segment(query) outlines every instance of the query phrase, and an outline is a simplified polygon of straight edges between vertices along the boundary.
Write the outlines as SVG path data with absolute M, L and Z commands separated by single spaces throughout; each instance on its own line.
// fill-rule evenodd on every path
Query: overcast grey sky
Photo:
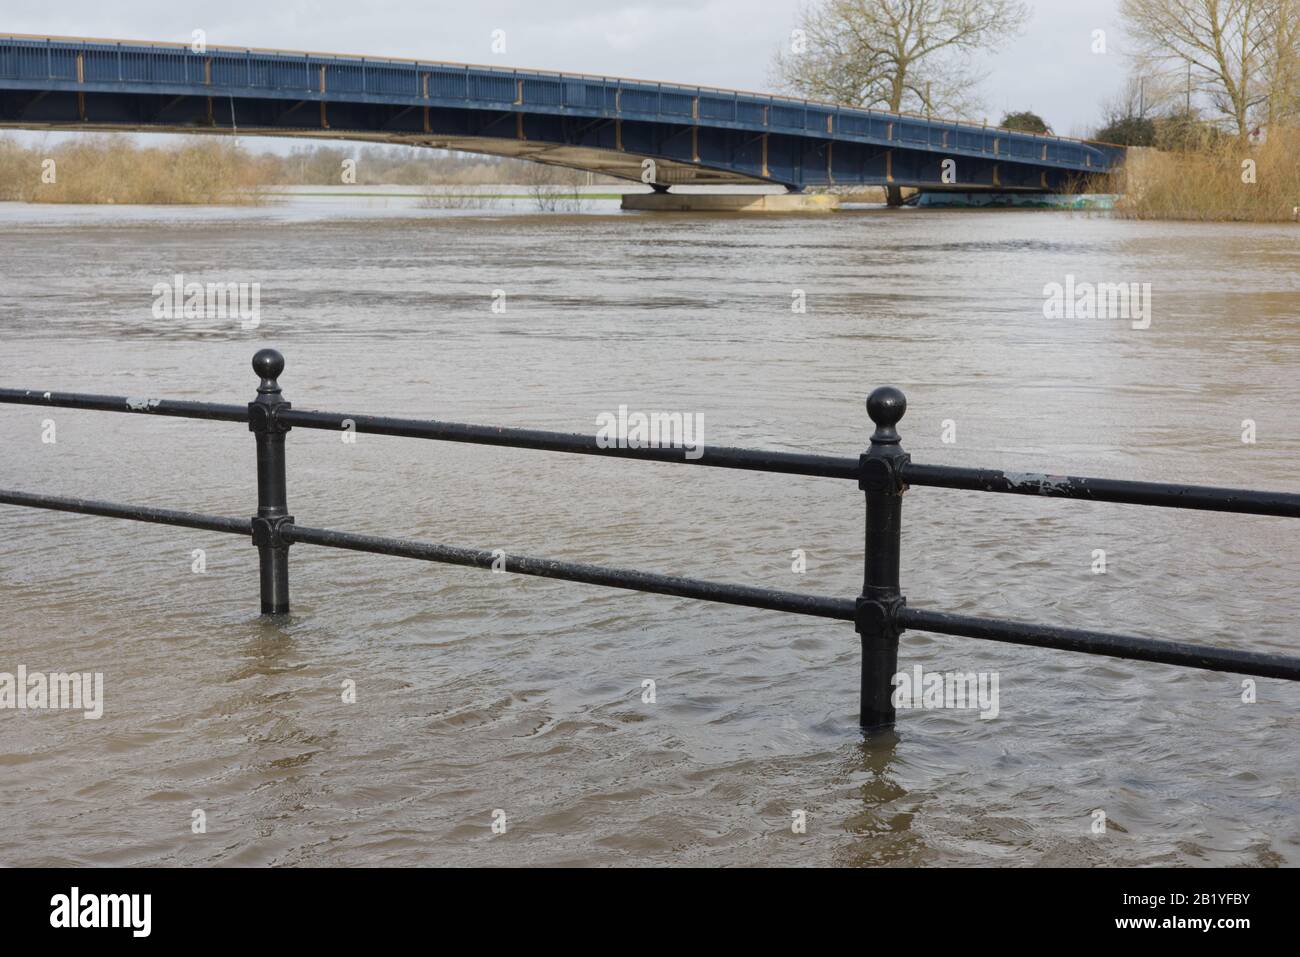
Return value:
M 801 0 L 530 0 L 153 0 L 61 0 L 46 5 L 10 3 L 0 25 L 4 32 L 187 41 L 195 28 L 206 31 L 208 43 L 434 59 L 597 73 L 756 90 L 770 90 L 769 67 L 774 50 L 788 42 Z M 1030 109 L 1041 114 L 1060 134 L 1081 135 L 1097 121 L 1100 103 L 1121 84 L 1127 69 L 1124 38 L 1116 12 L 1118 0 L 1028 0 L 1034 14 L 1023 36 L 983 59 L 990 76 L 981 90 L 990 122 L 1011 109 Z M 1093 30 L 1106 30 L 1107 54 L 1091 53 Z M 492 30 L 505 30 L 506 53 L 491 52 Z

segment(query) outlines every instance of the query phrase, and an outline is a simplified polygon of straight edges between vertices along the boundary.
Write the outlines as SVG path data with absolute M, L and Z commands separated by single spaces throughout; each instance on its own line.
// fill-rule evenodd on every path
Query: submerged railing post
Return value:
M 860 726 L 869 732 L 893 726 L 896 713 L 892 702 L 893 678 L 897 671 L 898 645 L 902 629 L 897 618 L 904 601 L 899 582 L 902 495 L 906 488 L 901 477 L 901 466 L 911 458 L 902 450 L 900 437 L 895 427 L 906 411 L 906 398 L 900 390 L 888 386 L 875 389 L 866 402 L 867 411 L 876 426 L 869 451 L 861 455 L 859 486 L 866 494 L 865 549 L 863 593 L 856 601 L 855 626 L 862 639 L 861 701 Z
M 278 378 L 284 367 L 284 357 L 275 349 L 261 349 L 252 358 L 252 368 L 261 378 L 256 399 L 248 404 L 249 428 L 256 436 L 258 503 L 257 513 L 252 520 L 252 538 L 259 551 L 261 611 L 264 616 L 289 613 L 288 544 L 282 534 L 282 526 L 295 520 L 288 514 L 285 460 L 285 435 L 291 427 L 279 421 L 278 413 L 292 406 L 282 398 Z

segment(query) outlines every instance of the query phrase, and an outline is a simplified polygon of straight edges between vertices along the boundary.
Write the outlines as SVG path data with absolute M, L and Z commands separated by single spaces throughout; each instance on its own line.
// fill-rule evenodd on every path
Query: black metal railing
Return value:
M 261 377 L 256 398 L 245 406 L 158 399 L 0 389 L 0 402 L 248 423 L 256 441 L 258 508 L 251 520 L 0 489 L 0 504 L 73 512 L 251 536 L 258 549 L 262 614 L 281 615 L 289 612 L 289 546 L 300 543 L 511 572 L 853 622 L 862 642 L 860 725 L 868 731 L 891 727 L 896 719 L 892 697 L 900 634 L 907 629 L 1279 679 L 1300 681 L 1300 658 L 1156 639 L 930 611 L 908 607 L 900 585 L 902 497 L 910 485 L 1300 518 L 1300 494 L 1024 473 L 918 464 L 903 450 L 896 426 L 907 409 L 903 392 L 889 386 L 874 390 L 866 403 L 875 427 L 868 450 L 856 458 L 719 447 L 687 459 L 680 448 L 606 447 L 595 436 L 352 414 L 297 410 L 283 398 L 278 379 L 285 365 L 281 353 L 265 348 L 253 356 L 253 370 Z M 284 436 L 295 426 L 628 458 L 856 481 L 865 495 L 864 585 L 857 598 L 836 598 L 525 556 L 498 556 L 492 552 L 298 525 L 288 510 Z

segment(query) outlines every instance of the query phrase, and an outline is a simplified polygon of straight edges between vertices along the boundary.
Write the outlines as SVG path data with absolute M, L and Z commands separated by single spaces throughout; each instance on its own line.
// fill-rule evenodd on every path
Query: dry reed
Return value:
M 1194 148 L 1167 152 L 1144 149 L 1132 149 L 1119 186 L 1123 194 L 1115 208 L 1118 215 L 1145 220 L 1276 222 L 1295 220 L 1300 202 L 1300 130 L 1274 130 L 1263 144 L 1251 144 L 1229 137 Z

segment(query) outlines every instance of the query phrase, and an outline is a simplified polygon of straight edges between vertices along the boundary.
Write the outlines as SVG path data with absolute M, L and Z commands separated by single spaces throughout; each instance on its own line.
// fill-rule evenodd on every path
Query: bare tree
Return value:
M 576 211 L 582 208 L 582 195 L 579 184 L 584 175 L 573 169 L 536 162 L 531 162 L 526 169 L 523 178 L 530 195 L 538 210 L 543 212 L 566 211 Z
M 1267 103 L 1262 120 L 1268 128 L 1285 121 L 1293 121 L 1300 117 L 1300 0 L 1277 0 L 1266 24 L 1266 33 L 1264 82 L 1267 90 Z
M 779 51 L 773 64 L 776 84 L 799 95 L 846 105 L 889 110 L 965 115 L 978 105 L 974 91 L 981 78 L 972 65 L 972 54 L 992 50 L 1019 31 L 1029 14 L 1021 0 L 818 0 L 802 11 L 788 51 Z M 901 190 L 889 187 L 889 204 L 901 203 Z
M 792 39 L 790 51 L 778 53 L 774 66 L 777 82 L 800 95 L 850 105 L 899 111 L 965 113 L 975 102 L 971 90 L 981 77 L 972 70 L 970 54 L 992 50 L 1019 31 L 1029 15 L 1026 6 L 1018 0 L 821 0 L 801 12 L 798 29 L 803 33 Z
M 1182 65 L 1188 72 L 1188 86 L 1203 93 L 1216 112 L 1232 124 L 1238 136 L 1248 136 L 1254 116 L 1262 107 L 1268 116 L 1285 102 L 1296 38 L 1295 16 L 1298 7 L 1294 0 L 1121 0 L 1121 12 L 1125 22 L 1138 39 L 1150 63 Z
M 1182 94 L 1180 78 L 1167 72 L 1161 73 L 1144 70 L 1140 67 L 1126 79 L 1124 86 L 1112 97 L 1103 103 L 1103 123 L 1107 125 L 1129 119 L 1147 119 L 1158 114 L 1170 112 L 1179 107 Z

